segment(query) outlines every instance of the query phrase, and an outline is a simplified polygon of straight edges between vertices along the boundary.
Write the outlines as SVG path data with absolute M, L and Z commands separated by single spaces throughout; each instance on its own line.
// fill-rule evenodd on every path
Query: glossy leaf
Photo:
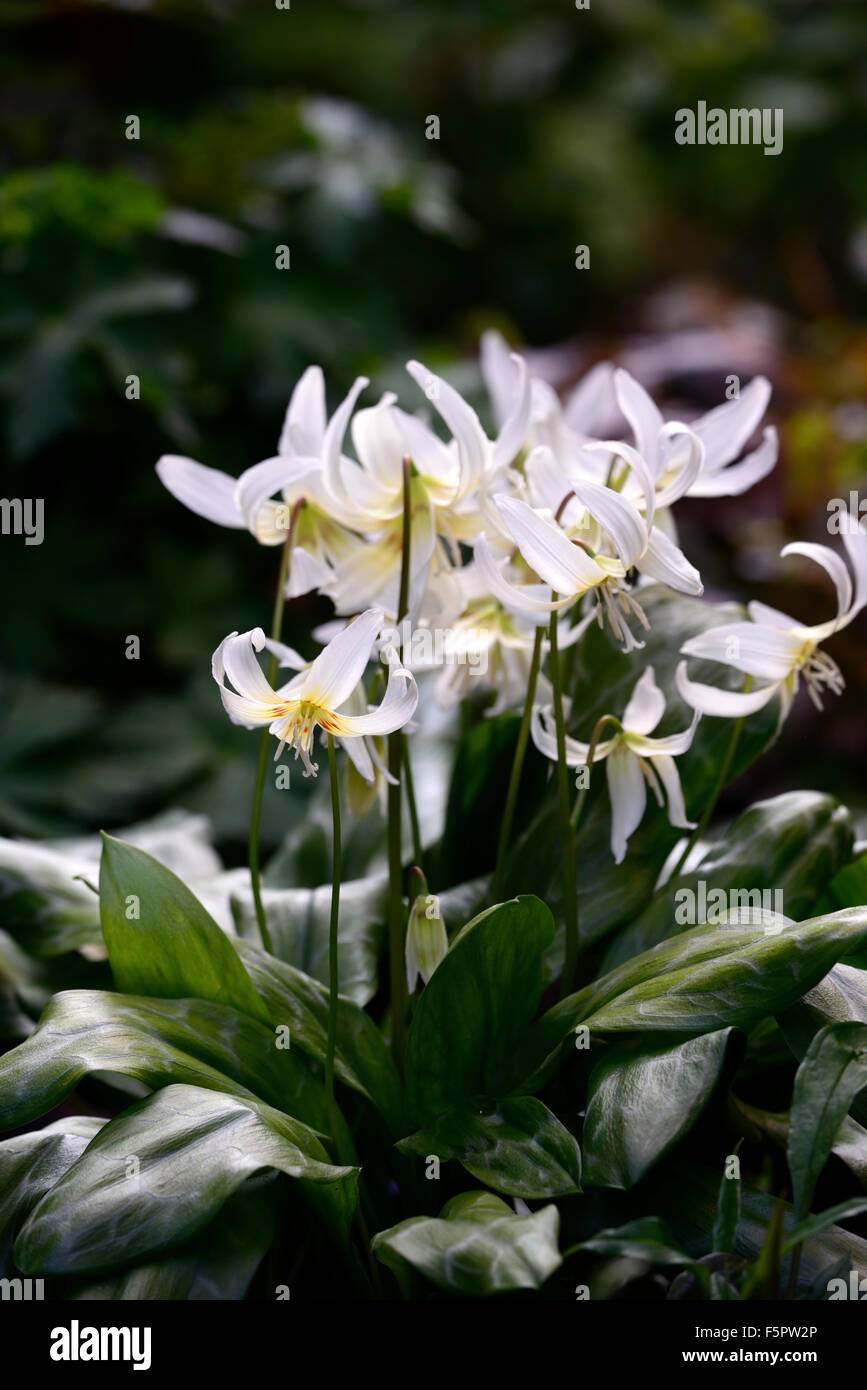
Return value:
M 688 1132 L 710 1099 L 724 1063 L 731 1030 L 723 1029 L 671 1047 L 663 1043 L 648 1051 L 618 1044 L 607 1051 L 591 1076 L 582 1142 L 584 1151 L 586 1183 L 599 1186 L 626 1188 L 636 1183 L 653 1164 Z
M 535 1098 L 519 1097 L 498 1101 L 481 1097 L 474 1104 L 445 1113 L 429 1126 L 399 1143 L 400 1150 L 427 1158 L 435 1154 L 441 1161 L 458 1160 L 470 1174 L 502 1194 L 528 1199 L 545 1199 L 581 1191 L 581 1155 L 577 1141 L 544 1104 Z
M 553 1204 L 530 1215 L 518 1216 L 504 1201 L 490 1193 L 467 1192 L 447 1203 L 438 1218 L 413 1217 L 375 1236 L 371 1245 L 379 1260 L 395 1269 L 405 1262 L 445 1291 L 473 1297 L 524 1288 L 539 1288 L 562 1262 L 558 1247 L 559 1215 Z
M 800 1221 L 807 1215 L 816 1183 L 851 1103 L 857 1093 L 867 1082 L 867 1025 L 856 1023 L 836 1023 L 823 1028 L 813 1040 L 798 1070 L 795 1080 L 789 1126 L 788 1158 L 793 1184 L 793 1194 L 796 1217 Z
M 120 991 L 160 998 L 197 998 L 228 1005 L 270 1024 L 267 1009 L 245 971 L 229 939 L 182 881 L 146 853 L 104 834 L 100 878 L 100 913 L 103 933 L 115 979 Z
M 32 1212 L 15 1245 L 15 1261 L 25 1273 L 66 1273 L 109 1268 L 162 1248 L 176 1246 L 199 1234 L 243 1181 L 263 1169 L 276 1168 L 305 1183 L 311 1196 L 318 1185 L 335 1228 L 344 1230 L 355 1206 L 356 1169 L 331 1165 L 321 1143 L 309 1128 L 262 1103 L 186 1085 L 171 1085 L 140 1102 L 103 1127 L 85 1151 Z
M 501 1079 L 520 1040 L 537 1011 L 542 985 L 542 959 L 553 938 L 554 926 L 548 907 L 533 897 L 504 902 L 477 917 L 452 941 L 449 951 L 422 992 L 411 1024 L 406 1053 L 406 1098 L 409 1114 L 422 1123 L 475 1096 L 501 1094 Z

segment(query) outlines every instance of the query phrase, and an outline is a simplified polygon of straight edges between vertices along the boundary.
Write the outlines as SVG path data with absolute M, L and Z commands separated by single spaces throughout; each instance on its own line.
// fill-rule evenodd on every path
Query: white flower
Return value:
M 675 827 L 689 829 L 695 825 L 686 818 L 682 788 L 674 757 L 690 749 L 699 717 L 696 712 L 689 728 L 681 733 L 657 738 L 647 736 L 658 724 L 665 711 L 665 699 L 655 682 L 653 667 L 648 667 L 638 681 L 622 717 L 621 726 L 612 737 L 599 741 L 594 756 L 594 762 L 607 760 L 607 779 L 612 811 L 611 846 L 616 863 L 621 863 L 626 853 L 628 839 L 642 820 L 646 805 L 646 784 L 650 786 L 660 806 L 667 797 L 669 822 Z M 558 754 L 553 712 L 550 707 L 534 707 L 531 730 L 534 743 L 546 756 L 556 762 Z M 566 762 L 569 767 L 588 767 L 589 745 L 566 736 Z
M 681 649 L 685 655 L 716 661 L 769 683 L 749 692 L 728 691 L 689 680 L 686 661 L 678 664 L 677 687 L 683 699 L 699 712 L 724 717 L 740 717 L 765 707 L 779 691 L 781 700 L 780 723 L 788 713 L 803 675 L 812 702 L 821 710 L 823 687 L 838 695 L 844 687 L 843 676 L 834 660 L 819 649 L 822 642 L 848 625 L 867 604 L 867 532 L 851 517 L 849 527 L 842 530 L 843 539 L 855 576 L 855 588 L 842 558 L 826 546 L 801 542 L 785 546 L 780 555 L 800 554 L 822 565 L 834 582 L 838 599 L 837 617 L 822 624 L 806 627 L 782 612 L 753 601 L 747 607 L 752 621 L 721 625 L 689 640 Z
M 734 462 L 757 427 L 767 407 L 771 389 L 766 377 L 755 377 L 734 400 L 727 401 L 690 423 L 689 429 L 703 445 L 702 464 L 692 477 L 684 469 L 684 461 L 675 457 L 662 415 L 650 396 L 630 374 L 621 368 L 615 372 L 614 386 L 618 402 L 632 429 L 636 447 L 651 469 L 657 488 L 670 489 L 670 500 L 687 494 L 704 497 L 737 495 L 747 490 L 772 470 L 777 460 L 777 434 L 773 427 L 767 428 L 758 447 L 738 462 Z
M 365 737 L 390 733 L 404 726 L 414 714 L 419 695 L 413 674 L 393 661 L 390 665 L 388 682 L 382 705 L 366 713 L 350 714 L 340 712 L 352 699 L 362 677 L 384 617 L 380 610 L 372 609 L 360 615 L 330 642 L 317 657 L 286 685 L 275 692 L 266 679 L 254 654 L 269 645 L 261 629 L 231 634 L 217 647 L 212 660 L 212 673 L 220 688 L 223 704 L 232 721 L 248 728 L 266 725 L 279 742 L 275 759 L 287 743 L 303 761 L 306 775 L 315 775 L 318 770 L 310 755 L 317 726 L 343 743 L 362 775 L 372 781 L 375 770 L 363 741 Z M 277 645 L 278 654 L 292 651 Z
M 277 546 L 285 542 L 295 504 L 303 502 L 296 524 L 287 596 L 292 597 L 319 586 L 329 577 L 331 565 L 347 560 L 361 542 L 348 528 L 338 506 L 328 495 L 323 482 L 321 454 L 326 430 L 325 386 L 321 369 L 313 365 L 305 371 L 292 392 L 279 442 L 277 455 L 247 469 L 237 480 L 222 472 L 182 456 L 164 455 L 155 466 L 159 477 L 170 493 L 196 514 L 231 529 L 247 529 L 263 545 Z
M 644 644 L 635 640 L 623 615 L 633 613 L 646 628 L 648 620 L 632 595 L 626 577 L 632 567 L 681 591 L 698 595 L 704 591 L 699 574 L 673 542 L 653 525 L 655 502 L 653 485 L 640 456 L 625 446 L 631 456 L 626 463 L 637 473 L 645 501 L 646 516 L 616 490 L 582 479 L 564 477 L 547 447 L 534 450 L 526 464 L 526 474 L 539 499 L 548 504 L 544 511 L 535 509 L 519 498 L 498 494 L 493 500 L 506 530 L 532 572 L 543 584 L 510 584 L 493 558 L 485 532 L 480 536 L 475 549 L 476 560 L 495 596 L 512 611 L 542 622 L 545 614 L 571 605 L 593 590 L 601 625 L 603 610 L 626 652 Z M 551 598 L 549 589 L 560 596 Z
M 412 996 L 419 976 L 424 983 L 428 982 L 438 965 L 448 952 L 448 940 L 445 926 L 440 910 L 439 899 L 434 895 L 427 893 L 426 889 L 415 897 L 410 908 L 405 945 L 405 958 L 408 993 Z

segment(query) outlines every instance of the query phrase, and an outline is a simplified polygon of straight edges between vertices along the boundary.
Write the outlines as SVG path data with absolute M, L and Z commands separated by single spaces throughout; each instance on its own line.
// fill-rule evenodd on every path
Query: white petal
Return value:
M 737 398 L 723 403 L 692 423 L 692 428 L 703 442 L 706 450 L 706 470 L 715 472 L 734 459 L 757 428 L 767 408 L 771 392 L 770 384 L 765 377 L 756 377 L 742 390 Z
M 622 722 L 624 729 L 643 734 L 649 734 L 657 725 L 665 712 L 665 696 L 656 684 L 653 667 L 648 666 L 637 683 L 624 712 Z
M 563 407 L 563 417 L 566 424 L 583 437 L 591 436 L 599 423 L 604 421 L 608 414 L 612 412 L 615 404 L 614 385 L 614 366 L 609 362 L 600 362 L 593 366 L 584 376 L 566 398 Z
M 684 753 L 691 747 L 696 729 L 701 717 L 700 711 L 695 710 L 689 728 L 679 733 L 655 738 L 651 736 L 632 733 L 628 733 L 625 737 L 630 747 L 641 757 L 655 758 L 661 755 L 670 755 L 674 756 Z
M 541 516 L 519 499 L 497 496 L 495 502 L 525 560 L 541 579 L 562 595 L 576 595 L 598 583 L 605 577 L 604 573 L 582 548 L 572 544 L 556 523 Z
M 709 629 L 684 643 L 680 651 L 685 655 L 719 662 L 756 677 L 775 681 L 784 679 L 798 662 L 804 643 L 796 633 L 775 627 L 767 627 L 754 622 L 738 622 Z
M 739 717 L 753 713 L 768 704 L 779 688 L 779 683 L 773 683 L 764 688 L 747 693 L 723 690 L 689 680 L 686 674 L 687 664 L 683 661 L 677 666 L 676 677 L 677 689 L 683 700 L 699 713 L 720 717 Z
M 770 473 L 776 464 L 778 453 L 778 442 L 776 429 L 769 426 L 765 431 L 760 445 L 739 462 L 714 473 L 703 472 L 690 487 L 690 495 L 700 497 L 729 496 L 740 495 Z
M 638 569 L 643 573 L 666 584 L 683 593 L 698 595 L 703 594 L 703 584 L 699 572 L 687 559 L 679 548 L 655 525 L 651 530 L 646 549 L 636 562 Z
M 687 819 L 680 776 L 674 759 L 666 755 L 657 755 L 652 760 L 653 767 L 662 782 L 666 792 L 668 803 L 668 816 L 671 825 L 677 828 L 688 829 L 694 828 L 695 823 Z
M 269 652 L 278 657 L 278 664 L 280 668 L 286 667 L 298 671 L 304 670 L 311 663 L 294 649 L 283 643 L 266 637 L 263 645 Z
M 634 505 L 615 490 L 576 478 L 571 485 L 575 495 L 596 521 L 610 536 L 615 549 L 625 568 L 629 570 L 644 550 L 648 541 L 648 533 L 644 520 Z
M 234 502 L 235 479 L 220 471 L 205 466 L 187 457 L 164 454 L 156 464 L 156 471 L 163 484 L 174 497 L 196 514 L 223 526 L 235 529 L 244 529 L 244 523 Z
M 449 428 L 457 443 L 461 462 L 461 489 L 465 494 L 482 477 L 487 459 L 487 440 L 476 413 L 456 390 L 417 361 L 412 360 L 406 364 L 406 369 L 428 397 Z
M 621 863 L 625 857 L 628 839 L 640 823 L 646 806 L 646 785 L 638 760 L 623 744 L 615 748 L 607 761 L 607 779 L 611 805 L 611 847 L 616 863 Z
M 644 497 L 645 519 L 648 530 L 652 526 L 656 504 L 655 478 L 647 462 L 646 457 L 641 452 L 622 442 L 609 440 L 590 443 L 585 446 L 586 453 L 607 452 L 620 458 L 635 474 Z
M 353 503 L 345 488 L 341 471 L 341 458 L 343 442 L 348 423 L 358 397 L 369 383 L 368 377 L 359 377 L 355 381 L 341 404 L 331 418 L 325 432 L 322 450 L 323 471 L 326 484 L 338 501 L 351 510 Z
M 369 785 L 375 781 L 375 772 L 370 753 L 364 738 L 358 737 L 349 737 L 338 741 L 361 776 Z
M 860 523 L 856 517 L 850 517 L 849 524 L 841 529 L 842 538 L 855 575 L 855 593 L 854 602 L 847 616 L 847 623 L 867 605 L 867 530 L 864 523 Z
M 493 465 L 495 469 L 508 466 L 518 455 L 529 435 L 531 411 L 531 384 L 525 361 L 517 354 L 512 354 L 511 361 L 517 372 L 517 379 L 512 392 L 513 406 L 501 428 L 493 447 L 492 456 Z
M 349 697 L 361 679 L 369 660 L 374 641 L 384 621 L 381 609 L 371 608 L 355 619 L 324 648 L 310 666 L 304 688 L 304 698 L 331 712 L 338 709 Z
M 540 592 L 540 587 L 533 585 L 516 586 L 506 579 L 502 573 L 501 566 L 496 563 L 490 549 L 486 536 L 483 531 L 476 541 L 474 553 L 479 572 L 494 597 L 509 611 L 535 620 L 539 626 L 550 612 L 571 603 L 571 599 L 556 601 L 543 597 L 543 593 L 550 595 L 550 588 Z
M 824 545 L 803 542 L 789 544 L 780 551 L 782 557 L 795 554 L 809 558 L 824 568 L 834 582 L 837 593 L 837 621 L 838 623 L 851 607 L 853 595 L 851 578 L 845 563 L 837 553 Z
M 619 368 L 614 373 L 614 384 L 617 400 L 621 410 L 632 428 L 637 450 L 646 459 L 653 475 L 657 476 L 660 462 L 659 451 L 659 435 L 664 423 L 662 416 L 652 399 L 642 386 L 625 369 Z
M 514 397 L 514 372 L 511 349 L 503 336 L 497 330 L 489 330 L 482 334 L 480 345 L 480 365 L 483 379 L 492 404 L 495 421 L 501 428 L 510 413 Z
M 338 737 L 352 737 L 360 735 L 384 735 L 402 728 L 412 717 L 418 704 L 418 688 L 414 677 L 408 669 L 392 664 L 389 671 L 389 677 L 385 695 L 379 707 L 364 715 L 348 716 L 337 713 L 332 715 L 334 730 Z
M 531 717 L 531 734 L 532 740 L 537 749 L 555 763 L 558 759 L 556 729 L 553 710 L 550 706 L 534 705 Z M 565 735 L 565 760 L 568 767 L 586 767 L 589 756 L 589 744 Z M 603 761 L 609 754 L 617 741 L 619 735 L 600 741 L 594 753 L 594 764 Z
M 262 629 L 258 628 L 240 634 L 232 633 L 223 640 L 214 652 L 212 658 L 212 676 L 219 686 L 224 707 L 234 722 L 250 727 L 270 723 L 274 717 L 274 705 L 280 701 L 263 674 L 254 653 L 264 648 L 265 638 Z M 224 683 L 227 677 L 236 689 L 231 691 Z
M 318 459 L 279 455 L 263 461 L 246 470 L 239 478 L 235 490 L 235 505 L 250 530 L 254 531 L 261 507 L 277 492 L 308 477 L 312 479 L 320 473 L 321 467 Z
M 691 429 L 677 422 L 673 422 L 663 427 L 662 438 L 681 439 L 687 444 L 685 452 L 672 447 L 671 453 L 667 455 L 664 470 L 666 476 L 673 471 L 674 475 L 669 483 L 656 492 L 656 509 L 664 509 L 683 496 L 691 492 L 703 469 L 705 462 L 705 450 L 702 442 Z
M 278 454 L 318 455 L 322 447 L 326 426 L 325 384 L 322 369 L 318 366 L 311 366 L 304 372 L 294 388 L 286 413 L 278 446 Z

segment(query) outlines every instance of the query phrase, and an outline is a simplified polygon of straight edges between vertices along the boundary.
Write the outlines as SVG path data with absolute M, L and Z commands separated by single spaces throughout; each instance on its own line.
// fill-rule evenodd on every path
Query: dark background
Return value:
M 858 487 L 867 472 L 867 158 L 867 13 L 862 3 L 728 0 L 715 4 L 598 0 L 580 12 L 567 0 L 407 3 L 242 2 L 1 0 L 0 125 L 0 396 L 6 497 L 45 497 L 45 544 L 1 537 L 0 832 L 40 836 L 121 823 L 174 802 L 209 811 L 231 856 L 240 848 L 249 809 L 250 739 L 227 722 L 209 676 L 209 653 L 228 631 L 268 621 L 278 554 L 190 515 L 162 489 L 152 469 L 161 452 L 185 453 L 235 474 L 274 451 L 290 387 L 309 361 L 322 363 L 335 402 L 357 372 L 404 390 L 403 361 L 416 354 L 474 390 L 473 360 L 480 330 L 496 324 L 517 344 L 548 350 L 536 364 L 564 386 L 603 355 L 624 362 L 671 408 L 693 413 L 721 401 L 728 374 L 770 376 L 783 456 L 774 477 L 744 497 L 679 507 L 685 550 L 701 568 L 710 593 L 760 597 L 811 622 L 833 613 L 833 590 L 816 567 L 775 558 L 786 539 L 825 541 L 826 500 Z M 849 688 L 818 718 L 803 693 L 781 744 L 730 792 L 728 806 L 801 784 L 863 797 L 866 672 L 862 626 L 833 640 Z M 784 152 L 769 158 L 757 147 L 681 147 L 674 143 L 674 111 L 697 103 L 784 107 Z M 328 607 L 305 598 L 288 615 L 287 637 L 300 643 Z M 590 246 L 590 270 L 574 269 L 575 245 Z M 275 270 L 275 246 L 290 246 L 291 270 Z M 140 376 L 141 400 L 125 399 L 127 375 Z M 141 659 L 125 659 L 127 635 L 141 637 Z M 140 117 L 141 139 L 125 139 L 127 116 Z M 428 116 L 440 118 L 440 140 L 424 138 Z

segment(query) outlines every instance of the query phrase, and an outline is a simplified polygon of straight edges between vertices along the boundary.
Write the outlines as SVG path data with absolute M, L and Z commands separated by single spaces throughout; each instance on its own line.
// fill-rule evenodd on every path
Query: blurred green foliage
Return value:
M 291 385 L 309 361 L 322 363 L 335 396 L 362 369 L 380 386 L 405 387 L 402 364 L 411 353 L 444 362 L 472 355 L 480 329 L 496 323 L 514 338 L 543 346 L 584 335 L 590 356 L 612 352 L 643 327 L 643 296 L 676 278 L 705 277 L 728 303 L 761 298 L 782 315 L 789 350 L 782 376 L 790 515 L 825 501 L 816 476 L 858 484 L 867 431 L 845 442 L 829 424 L 831 408 L 867 391 L 864 5 L 852 0 L 830 5 L 792 0 L 594 0 L 586 11 L 565 0 L 356 0 L 327 4 L 296 0 L 287 11 L 261 0 L 3 0 L 0 117 L 0 400 L 6 455 L 4 495 L 45 496 L 46 534 L 42 547 L 0 537 L 0 582 L 7 597 L 0 654 L 13 721 L 0 754 L 7 775 L 0 828 L 32 834 L 140 815 L 175 796 L 204 807 L 215 798 L 214 769 L 233 750 L 239 767 L 231 795 L 240 834 L 247 794 L 244 734 L 226 727 L 207 680 L 207 657 L 226 631 L 259 623 L 269 608 L 274 556 L 188 515 L 161 489 L 151 467 L 162 452 L 185 452 L 233 473 L 272 453 Z M 674 144 L 674 111 L 700 101 L 785 108 L 785 150 L 774 159 L 751 147 L 699 149 Z M 325 609 L 311 600 L 295 605 L 288 636 L 300 642 Z M 574 247 L 591 246 L 591 273 L 574 270 Z M 125 636 L 141 635 L 141 660 L 125 660 Z M 291 248 L 291 270 L 275 269 L 277 246 Z M 126 399 L 129 376 L 140 378 L 140 399 Z

